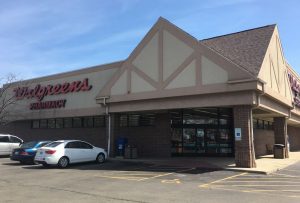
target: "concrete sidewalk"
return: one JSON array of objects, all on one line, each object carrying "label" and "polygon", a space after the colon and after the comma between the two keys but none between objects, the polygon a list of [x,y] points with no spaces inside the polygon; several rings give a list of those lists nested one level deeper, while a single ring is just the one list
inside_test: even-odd
[{"label": "concrete sidewalk", "polygon": [[296,152],[290,152],[290,158],[286,159],[274,159],[272,155],[268,155],[257,158],[256,160],[257,168],[243,168],[235,167],[235,162],[233,157],[176,157],[160,159],[132,159],[114,158],[109,159],[111,160],[115,160],[129,162],[140,162],[144,163],[165,166],[183,167],[192,168],[200,168],[219,169],[235,171],[248,172],[255,173],[268,174],[280,170],[293,164],[300,161],[300,151]]}]

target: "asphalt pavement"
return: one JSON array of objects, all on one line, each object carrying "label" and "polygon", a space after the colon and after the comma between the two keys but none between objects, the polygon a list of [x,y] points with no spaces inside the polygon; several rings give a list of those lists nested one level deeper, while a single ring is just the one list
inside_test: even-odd
[{"label": "asphalt pavement", "polygon": [[36,165],[22,165],[7,158],[0,158],[0,192],[1,202],[118,202],[232,202],[230,203],[265,202],[280,203],[284,202],[293,203],[300,202],[300,162],[276,172],[268,175],[248,173],[244,172],[226,171],[218,169],[198,168],[184,166],[170,166],[162,164],[150,164],[134,162],[115,161],[109,161],[103,164],[90,163],[73,165],[66,169],[59,169],[55,167],[46,168]]}]

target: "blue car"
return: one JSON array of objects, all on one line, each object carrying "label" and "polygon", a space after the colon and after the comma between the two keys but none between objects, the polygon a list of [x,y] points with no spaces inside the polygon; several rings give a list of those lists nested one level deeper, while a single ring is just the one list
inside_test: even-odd
[{"label": "blue car", "polygon": [[26,142],[20,145],[20,148],[17,148],[12,151],[10,158],[11,160],[18,161],[22,164],[27,164],[25,163],[32,164],[34,163],[34,158],[36,154],[38,148],[42,147],[51,142],[53,141],[29,141],[31,142]]}]

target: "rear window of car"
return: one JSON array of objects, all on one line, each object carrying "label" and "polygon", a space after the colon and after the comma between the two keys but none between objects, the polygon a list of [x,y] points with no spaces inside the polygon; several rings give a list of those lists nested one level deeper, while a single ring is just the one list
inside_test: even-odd
[{"label": "rear window of car", "polygon": [[32,141],[30,142],[26,142],[24,143],[19,147],[24,148],[34,148],[35,146],[38,142],[36,141]]},{"label": "rear window of car", "polygon": [[64,142],[52,142],[44,146],[47,147],[56,147]]},{"label": "rear window of car", "polygon": [[37,146],[39,148],[44,146],[52,142],[50,140],[49,142],[45,142],[41,143]]}]

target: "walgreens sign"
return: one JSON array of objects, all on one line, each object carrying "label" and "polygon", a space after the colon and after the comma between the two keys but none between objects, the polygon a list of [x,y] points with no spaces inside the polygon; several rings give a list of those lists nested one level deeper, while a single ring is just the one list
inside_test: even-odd
[{"label": "walgreens sign", "polygon": [[16,99],[21,100],[27,98],[25,99],[30,99],[34,98],[38,100],[38,102],[30,104],[30,109],[33,110],[40,109],[63,108],[65,107],[66,101],[65,99],[61,100],[47,101],[44,102],[42,101],[45,97],[55,95],[63,95],[71,93],[75,93],[88,91],[92,89],[92,85],[89,85],[89,81],[88,78],[83,79],[85,80],[80,81],[66,82],[62,83],[58,83],[54,85],[45,85],[45,86],[38,84],[33,88],[27,87],[18,87],[13,90],[15,95]]},{"label": "walgreens sign", "polygon": [[300,97],[299,99],[300,93],[300,84],[296,78],[290,73],[288,73],[288,77],[290,82],[291,88],[294,94],[294,102],[295,106],[300,107]]}]

